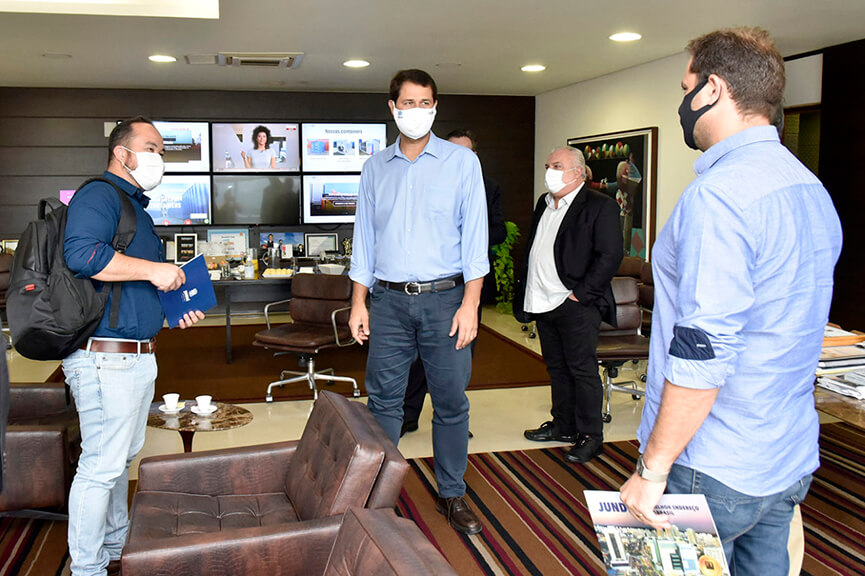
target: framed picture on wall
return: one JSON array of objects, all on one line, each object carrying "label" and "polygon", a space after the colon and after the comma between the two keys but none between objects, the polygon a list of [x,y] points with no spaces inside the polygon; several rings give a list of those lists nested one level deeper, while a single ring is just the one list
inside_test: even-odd
[{"label": "framed picture on wall", "polygon": [[636,256],[649,260],[651,248],[655,238],[657,178],[658,127],[644,128],[568,139],[567,144],[582,151],[587,164],[586,185],[613,198],[619,204],[625,255]]},{"label": "framed picture on wall", "polygon": [[13,254],[17,248],[18,243],[18,239],[6,239],[2,241],[2,252],[6,253]]},{"label": "framed picture on wall", "polygon": [[307,233],[305,236],[305,248],[306,256],[320,256],[326,252],[338,251],[338,235],[335,233]]},{"label": "framed picture on wall", "polygon": [[183,264],[195,258],[197,247],[197,235],[193,233],[188,234],[175,234],[175,255],[174,262],[177,264]]}]

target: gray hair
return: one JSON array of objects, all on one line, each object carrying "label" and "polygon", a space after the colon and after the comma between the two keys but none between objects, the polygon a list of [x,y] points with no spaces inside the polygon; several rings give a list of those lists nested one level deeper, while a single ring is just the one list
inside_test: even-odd
[{"label": "gray hair", "polygon": [[568,152],[572,156],[574,167],[578,167],[581,168],[581,175],[583,180],[586,180],[586,165],[583,153],[579,149],[569,146],[561,146],[554,148],[550,154],[563,150]]}]

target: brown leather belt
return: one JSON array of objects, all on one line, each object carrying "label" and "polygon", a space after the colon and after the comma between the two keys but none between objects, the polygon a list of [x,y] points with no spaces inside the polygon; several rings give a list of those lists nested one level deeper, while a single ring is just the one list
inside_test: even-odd
[{"label": "brown leather belt", "polygon": [[[156,339],[155,337],[147,341],[111,340],[92,338],[89,341],[89,349],[91,352],[110,353],[137,354],[147,354],[154,353],[156,349]],[[88,344],[86,342],[80,349],[88,350]]]},{"label": "brown leather belt", "polygon": [[463,275],[459,274],[450,277],[432,281],[422,282],[407,282],[401,283],[378,280],[378,283],[387,289],[398,291],[410,295],[418,295],[422,293],[431,293],[445,291],[452,289],[464,283]]}]

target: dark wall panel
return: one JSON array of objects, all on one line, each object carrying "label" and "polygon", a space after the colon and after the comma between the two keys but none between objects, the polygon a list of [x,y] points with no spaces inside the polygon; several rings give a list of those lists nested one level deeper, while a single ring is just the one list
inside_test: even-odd
[{"label": "dark wall panel", "polygon": [[834,294],[830,319],[848,329],[865,329],[865,250],[865,227],[862,222],[865,211],[865,180],[856,177],[856,168],[865,165],[865,147],[852,144],[856,134],[865,133],[865,103],[857,96],[865,91],[865,40],[829,48],[824,51],[822,92],[821,131],[819,175],[832,197],[842,222],[844,237],[844,247],[836,268]]},{"label": "dark wall panel", "polygon": [[[218,91],[0,88],[0,238],[17,237],[35,213],[39,197],[56,196],[60,189],[74,189],[85,179],[104,170],[107,155],[103,124],[141,114],[156,120],[251,121],[379,121],[388,123],[388,139],[390,143],[398,136],[387,105],[387,94],[304,93]],[[470,128],[477,133],[481,142],[479,155],[485,172],[502,184],[505,218],[514,221],[525,231],[531,222],[535,102],[533,97],[461,96],[439,95],[439,109],[433,130],[440,137],[457,128]],[[350,234],[350,227],[340,227],[340,236]],[[200,236],[206,236],[206,227],[197,227]]]}]

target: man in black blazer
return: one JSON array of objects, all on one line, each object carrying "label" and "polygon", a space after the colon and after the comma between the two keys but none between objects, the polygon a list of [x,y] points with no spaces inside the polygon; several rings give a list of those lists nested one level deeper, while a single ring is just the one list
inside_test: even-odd
[{"label": "man in black blazer", "polygon": [[614,200],[583,185],[586,169],[583,154],[575,148],[561,147],[552,152],[546,163],[545,183],[548,191],[537,203],[526,250],[527,258],[514,302],[515,316],[523,322],[535,319],[543,355],[551,380],[552,420],[523,433],[528,440],[574,442],[566,457],[569,462],[585,463],[601,453],[603,448],[602,396],[603,386],[599,376],[596,349],[602,320],[615,326],[616,310],[611,283],[623,257],[622,233],[618,206]]}]

